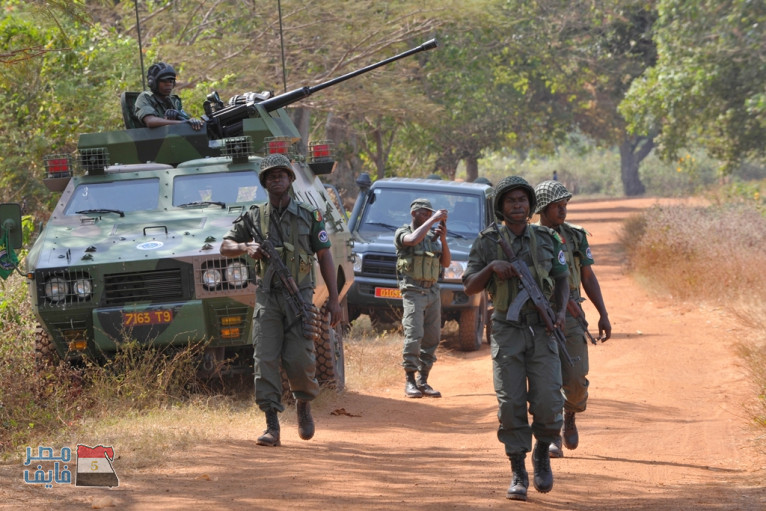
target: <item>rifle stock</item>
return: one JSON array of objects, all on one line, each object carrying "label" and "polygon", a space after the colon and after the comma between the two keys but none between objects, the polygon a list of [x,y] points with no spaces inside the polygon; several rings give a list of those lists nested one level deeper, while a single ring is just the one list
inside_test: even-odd
[{"label": "rifle stock", "polygon": [[498,238],[498,242],[509,261],[513,266],[521,282],[523,289],[508,309],[506,319],[513,321],[518,321],[518,316],[521,308],[527,300],[531,299],[540,316],[543,320],[548,331],[552,332],[566,361],[571,367],[575,364],[566,347],[566,338],[561,330],[555,326],[555,314],[548,301],[543,294],[530,272],[526,263],[518,259],[512,248],[502,236],[497,223],[493,223]]},{"label": "rifle stock", "polygon": [[570,298],[567,304],[567,310],[570,315],[575,319],[584,331],[586,335],[589,339],[592,344],[598,344],[597,342],[590,333],[588,329],[588,324],[584,317],[584,314],[580,305],[580,304],[573,299]]}]

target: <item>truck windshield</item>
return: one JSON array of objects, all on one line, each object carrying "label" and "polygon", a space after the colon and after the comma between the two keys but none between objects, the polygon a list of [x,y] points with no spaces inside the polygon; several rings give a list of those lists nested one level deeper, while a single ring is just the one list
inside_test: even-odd
[{"label": "truck windshield", "polygon": [[148,179],[123,180],[101,183],[84,183],[77,186],[65,211],[65,215],[74,215],[84,211],[104,211],[109,210],[113,211],[126,212],[157,209],[159,194],[159,178],[150,178]]},{"label": "truck windshield", "polygon": [[235,203],[266,202],[268,198],[266,191],[261,187],[256,173],[251,171],[242,172],[228,172],[184,175],[175,177],[173,188],[173,206],[181,206],[191,204],[214,203],[230,204]]},{"label": "truck windshield", "polygon": [[448,213],[448,219],[447,223],[449,236],[473,239],[485,226],[483,225],[482,196],[458,193],[378,188],[373,191],[373,195],[366,206],[358,227],[360,233],[377,234],[388,231],[392,233],[399,227],[411,223],[410,205],[415,198],[425,198],[429,200],[435,209],[446,209]]}]

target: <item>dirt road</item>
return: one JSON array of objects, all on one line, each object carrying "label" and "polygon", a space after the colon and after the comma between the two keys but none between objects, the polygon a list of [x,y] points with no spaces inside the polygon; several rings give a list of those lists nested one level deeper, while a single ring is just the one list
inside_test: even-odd
[{"label": "dirt road", "polygon": [[[121,509],[328,509],[333,510],[402,509],[651,510],[766,510],[766,460],[756,451],[743,406],[754,393],[735,354],[732,343],[745,335],[723,311],[651,298],[625,274],[616,243],[620,219],[655,202],[649,199],[572,203],[569,220],[583,225],[593,234],[591,241],[614,332],[612,340],[590,349],[591,383],[588,410],[577,417],[581,440],[577,451],[565,451],[565,458],[552,461],[555,483],[552,493],[541,494],[531,489],[527,503],[505,500],[511,470],[496,435],[497,422],[488,346],[468,355],[442,347],[430,381],[445,396],[441,399],[406,400],[401,383],[384,388],[355,388],[352,381],[348,391],[315,407],[317,434],[310,443],[299,440],[292,416],[283,419],[282,448],[260,448],[253,442],[264,427],[262,421],[172,455],[156,466],[132,469],[115,462],[121,485],[111,490],[59,486],[48,490],[23,484],[21,463],[0,467],[0,507],[88,509],[95,502]],[[586,302],[586,314],[595,319],[595,312]],[[331,414],[341,408],[348,414]]]}]

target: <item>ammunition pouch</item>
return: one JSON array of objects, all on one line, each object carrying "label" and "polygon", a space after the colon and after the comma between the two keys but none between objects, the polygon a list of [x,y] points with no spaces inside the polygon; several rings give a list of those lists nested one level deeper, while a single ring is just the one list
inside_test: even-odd
[{"label": "ammunition pouch", "polygon": [[304,337],[309,340],[316,342],[321,339],[322,333],[323,316],[315,305],[311,304],[303,311],[302,325]]}]

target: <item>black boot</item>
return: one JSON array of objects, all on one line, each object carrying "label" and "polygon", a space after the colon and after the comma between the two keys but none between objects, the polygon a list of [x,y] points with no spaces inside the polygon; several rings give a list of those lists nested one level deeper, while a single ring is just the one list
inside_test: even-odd
[{"label": "black boot", "polygon": [[553,488],[553,476],[550,464],[549,451],[550,442],[544,442],[538,441],[535,445],[532,457],[533,462],[534,476],[533,480],[535,489],[542,493],[547,493]]},{"label": "black boot", "polygon": [[423,398],[423,393],[419,390],[415,380],[415,372],[406,372],[405,396],[411,398]]},{"label": "black boot", "polygon": [[425,397],[439,398],[442,397],[440,392],[432,388],[427,382],[429,372],[425,371],[420,371],[417,381],[417,387]]},{"label": "black boot", "polygon": [[308,401],[298,400],[296,405],[297,409],[298,427],[300,439],[309,440],[314,436],[315,428],[314,422],[311,413],[310,404]]},{"label": "black boot", "polygon": [[511,483],[507,491],[506,498],[513,500],[518,500],[527,501],[527,491],[529,483],[528,474],[525,467],[525,453],[510,455],[512,474]]},{"label": "black boot", "polygon": [[573,450],[577,448],[579,443],[579,436],[575,421],[575,412],[565,411],[564,416],[563,441],[564,445],[567,449]]},{"label": "black boot", "polygon": [[549,450],[549,458],[563,458],[564,454],[562,448],[562,439],[560,434],[554,441],[550,443]]},{"label": "black boot", "polygon": [[280,427],[278,418],[278,414],[276,410],[271,409],[266,412],[266,419],[267,429],[256,441],[256,445],[271,446],[280,446]]}]

